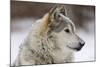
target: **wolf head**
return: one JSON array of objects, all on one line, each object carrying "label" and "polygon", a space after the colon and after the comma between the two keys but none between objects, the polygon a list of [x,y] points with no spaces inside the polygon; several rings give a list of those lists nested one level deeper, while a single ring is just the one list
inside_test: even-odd
[{"label": "wolf head", "polygon": [[73,22],[67,17],[67,11],[65,7],[66,6],[61,5],[60,6],[56,6],[50,10],[48,20],[48,25],[49,29],[47,33],[47,34],[53,41],[54,42],[56,43],[53,45],[57,46],[62,49],[67,49],[67,48],[71,50],[79,51],[84,45],[85,43],[75,32],[75,26]]}]

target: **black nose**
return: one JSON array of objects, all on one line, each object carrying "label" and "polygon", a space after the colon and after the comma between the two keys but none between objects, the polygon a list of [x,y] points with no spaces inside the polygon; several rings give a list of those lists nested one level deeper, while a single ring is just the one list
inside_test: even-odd
[{"label": "black nose", "polygon": [[79,42],[80,45],[83,46],[85,45],[85,42]]}]

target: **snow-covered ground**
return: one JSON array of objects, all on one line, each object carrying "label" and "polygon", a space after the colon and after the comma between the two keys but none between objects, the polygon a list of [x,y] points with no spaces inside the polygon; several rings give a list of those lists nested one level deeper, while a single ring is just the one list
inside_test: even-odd
[{"label": "snow-covered ground", "polygon": [[[29,30],[30,31],[33,21],[34,23],[33,18],[25,18],[23,19],[19,19],[10,21],[12,22],[11,27],[11,62],[12,64],[17,56],[19,49],[20,44],[23,43],[24,40],[28,34]],[[85,61],[94,61],[95,59],[95,44],[96,46],[95,42],[94,29],[94,23],[92,20],[91,23],[87,23],[86,26],[88,28],[89,32],[87,32],[82,29],[78,29],[77,32],[77,33],[85,42],[86,43],[82,50],[78,52],[75,52],[75,60],[76,62]]]}]

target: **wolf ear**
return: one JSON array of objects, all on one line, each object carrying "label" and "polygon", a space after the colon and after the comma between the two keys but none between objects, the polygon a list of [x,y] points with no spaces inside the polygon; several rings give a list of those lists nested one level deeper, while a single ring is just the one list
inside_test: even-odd
[{"label": "wolf ear", "polygon": [[59,31],[55,28],[59,28],[57,29],[61,28],[61,24],[63,24],[62,20],[63,22],[63,20],[61,16],[59,15],[62,14],[65,16],[67,15],[66,12],[67,14],[66,9],[64,5],[58,5],[54,7],[50,10],[49,15],[49,27],[52,29],[56,29],[54,30]]},{"label": "wolf ear", "polygon": [[49,12],[50,15],[54,15],[54,13],[61,13],[66,16],[67,15],[67,11],[64,5],[57,5],[53,7]]}]

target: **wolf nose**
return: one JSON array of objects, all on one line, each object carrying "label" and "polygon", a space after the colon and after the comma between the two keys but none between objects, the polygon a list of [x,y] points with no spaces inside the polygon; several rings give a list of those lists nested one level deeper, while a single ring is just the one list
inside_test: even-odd
[{"label": "wolf nose", "polygon": [[79,42],[80,45],[83,46],[85,45],[85,42]]}]

